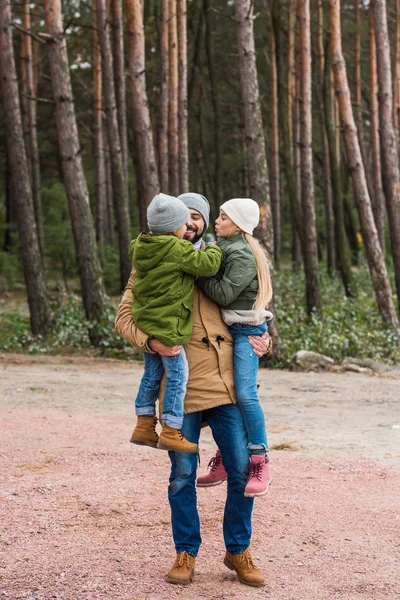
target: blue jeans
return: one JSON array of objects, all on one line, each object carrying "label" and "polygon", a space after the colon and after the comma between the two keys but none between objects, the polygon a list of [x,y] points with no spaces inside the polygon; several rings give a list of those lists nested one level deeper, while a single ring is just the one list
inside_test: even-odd
[{"label": "blue jeans", "polygon": [[[249,547],[252,532],[251,521],[254,499],[243,496],[248,475],[249,459],[247,447],[247,436],[240,407],[235,404],[227,404],[200,412],[185,414],[181,432],[191,442],[198,443],[203,417],[207,420],[222,456],[224,466],[228,474],[227,493],[223,523],[223,535],[227,551],[233,554],[241,553]],[[196,557],[201,543],[200,522],[197,508],[196,477],[198,455],[169,452],[171,463],[171,470],[168,496],[171,510],[172,529],[176,553],[184,552]]]},{"label": "blue jeans", "polygon": [[188,365],[184,349],[182,347],[179,355],[175,356],[167,357],[155,354],[144,353],[144,371],[137,396],[135,402],[135,407],[136,415],[140,416],[147,415],[156,415],[155,405],[158,397],[161,381],[165,369],[166,377],[166,387],[163,402],[163,406],[162,419],[165,424],[176,429],[180,429],[183,422],[184,400],[188,378]]},{"label": "blue jeans", "polygon": [[228,327],[229,331],[234,339],[234,380],[237,398],[243,417],[248,437],[248,448],[250,452],[263,450],[268,453],[268,447],[264,414],[258,398],[257,385],[257,376],[259,363],[259,359],[255,353],[248,339],[248,335],[254,335],[261,336],[267,329],[266,322],[258,326],[234,324]]}]

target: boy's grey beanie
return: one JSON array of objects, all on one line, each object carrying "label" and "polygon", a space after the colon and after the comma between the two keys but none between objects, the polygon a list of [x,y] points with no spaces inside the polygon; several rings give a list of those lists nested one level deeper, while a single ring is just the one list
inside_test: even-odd
[{"label": "boy's grey beanie", "polygon": [[189,192],[182,194],[177,197],[189,208],[198,211],[202,216],[205,222],[205,231],[207,230],[209,225],[210,211],[210,206],[208,201],[202,194]]},{"label": "boy's grey beanie", "polygon": [[147,219],[149,230],[154,233],[172,233],[178,229],[189,220],[190,216],[189,210],[182,201],[175,197],[160,193],[153,198],[147,209]]}]

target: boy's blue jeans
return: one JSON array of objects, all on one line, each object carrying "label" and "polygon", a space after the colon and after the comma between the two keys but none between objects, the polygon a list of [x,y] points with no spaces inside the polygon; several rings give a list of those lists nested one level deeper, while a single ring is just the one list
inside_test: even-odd
[{"label": "boy's blue jeans", "polygon": [[188,364],[183,346],[178,356],[167,357],[155,354],[144,353],[144,371],[137,396],[135,402],[135,411],[137,416],[150,415],[156,415],[156,410],[155,405],[158,397],[161,381],[165,369],[166,377],[166,387],[163,402],[162,420],[168,426],[179,430],[183,424],[184,400],[188,378]]},{"label": "boy's blue jeans", "polygon": [[[254,498],[244,497],[244,489],[247,483],[249,464],[249,457],[247,447],[247,435],[241,411],[237,404],[227,404],[200,412],[185,414],[181,430],[186,439],[195,443],[199,441],[201,426],[204,417],[211,428],[214,439],[220,449],[224,466],[228,474],[227,493],[223,522],[223,535],[227,551],[233,554],[244,552],[249,546],[252,530],[251,520]],[[197,508],[196,475],[198,455],[173,452],[169,452],[171,464],[170,484],[168,490],[174,542],[177,554],[184,551],[196,557],[201,543],[200,522]]]},{"label": "boy's blue jeans", "polygon": [[248,339],[248,335],[255,335],[260,336],[268,329],[265,322],[258,326],[238,324],[234,324],[228,327],[229,331],[234,339],[234,380],[237,398],[243,417],[248,437],[248,448],[250,452],[263,450],[268,453],[268,448],[265,419],[263,411],[259,401],[257,389],[257,379],[259,360],[252,347]]}]

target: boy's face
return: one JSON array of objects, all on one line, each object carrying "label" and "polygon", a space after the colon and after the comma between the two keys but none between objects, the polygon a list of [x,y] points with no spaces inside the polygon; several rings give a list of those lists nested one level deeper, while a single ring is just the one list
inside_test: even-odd
[{"label": "boy's face", "polygon": [[186,223],[185,225],[184,223],[179,229],[174,232],[174,235],[180,239],[183,239],[186,233],[187,227]]},{"label": "boy's face", "polygon": [[201,214],[197,211],[189,208],[190,218],[186,224],[187,228],[184,238],[194,244],[201,238],[204,232],[205,227],[205,223],[203,218]]}]

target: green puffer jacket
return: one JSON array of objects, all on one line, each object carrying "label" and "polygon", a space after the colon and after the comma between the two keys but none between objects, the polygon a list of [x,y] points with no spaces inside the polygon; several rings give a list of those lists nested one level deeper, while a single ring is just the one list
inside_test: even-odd
[{"label": "green puffer jacket", "polygon": [[171,235],[157,235],[141,234],[130,245],[129,256],[136,270],[136,274],[132,288],[134,299],[132,309],[133,317],[138,327],[150,336],[154,336],[164,344],[170,346],[189,343],[192,331],[192,297],[195,275],[211,276],[217,273],[222,260],[221,250],[214,246],[207,248],[205,252],[197,251],[191,243]]},{"label": "green puffer jacket", "polygon": [[207,278],[201,277],[196,280],[196,284],[205,292],[207,296],[217,303],[221,307],[233,310],[251,310],[255,301],[258,290],[258,283],[256,263],[255,258],[250,247],[241,234],[228,238],[221,238],[218,242],[218,246],[221,248],[223,256],[223,263],[221,268],[215,277]]}]

